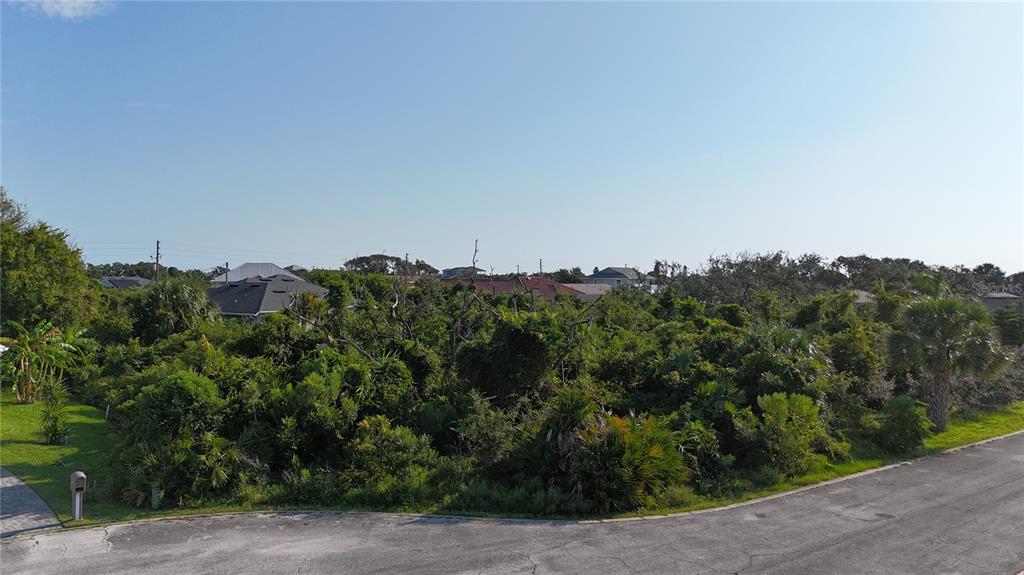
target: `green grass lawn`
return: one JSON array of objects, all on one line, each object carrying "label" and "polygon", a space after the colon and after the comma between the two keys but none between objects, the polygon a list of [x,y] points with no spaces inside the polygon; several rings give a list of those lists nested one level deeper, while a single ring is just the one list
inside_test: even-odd
[{"label": "green grass lawn", "polygon": [[41,403],[18,404],[10,394],[4,394],[0,400],[0,465],[19,477],[44,499],[62,521],[70,521],[70,505],[69,474],[78,470],[85,472],[89,481],[85,509],[87,516],[94,520],[103,520],[120,518],[135,510],[116,501],[110,494],[110,473],[108,467],[108,456],[114,442],[110,427],[105,420],[103,412],[90,406],[75,404],[70,405],[70,428],[67,444],[62,446],[43,445],[40,438],[40,419]]},{"label": "green grass lawn", "polygon": [[[137,518],[248,510],[254,508],[235,505],[219,505],[196,508],[153,511],[136,508],[120,502],[110,488],[109,453],[115,442],[102,410],[79,404],[70,405],[70,432],[67,444],[62,446],[42,445],[39,435],[39,415],[41,404],[17,404],[10,394],[4,394],[0,400],[0,465],[17,475],[36,491],[65,522],[70,521],[70,497],[68,477],[71,472],[81,470],[89,476],[90,486],[85,508],[86,519],[75,524],[130,520]],[[1024,429],[1024,401],[999,410],[953,418],[947,430],[928,439],[924,448],[912,456],[921,456]],[[910,458],[877,457],[870,453],[859,453],[854,449],[854,459],[839,464],[822,466],[810,472],[764,489],[748,492],[733,498],[713,500],[698,498],[682,507],[649,510],[627,515],[654,515],[694,510],[732,504],[863,471]],[[469,515],[496,516],[500,514],[446,510]]]},{"label": "green grass lawn", "polygon": [[930,453],[960,446],[1024,429],[1024,402],[1019,402],[993,412],[981,412],[955,418],[944,432],[935,435],[925,440],[925,450]]}]

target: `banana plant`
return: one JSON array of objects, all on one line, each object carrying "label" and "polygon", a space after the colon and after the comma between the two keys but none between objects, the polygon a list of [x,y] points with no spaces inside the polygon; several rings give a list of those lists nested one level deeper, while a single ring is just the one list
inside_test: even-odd
[{"label": "banana plant", "polygon": [[84,330],[74,328],[64,331],[47,321],[39,322],[35,327],[30,329],[15,321],[8,321],[6,325],[11,336],[0,337],[0,344],[6,348],[0,355],[0,363],[4,380],[11,383],[18,401],[24,403],[33,403],[38,397],[38,389],[41,382],[48,380],[59,381],[63,379],[65,369],[81,361],[84,349],[90,340],[84,337]]}]

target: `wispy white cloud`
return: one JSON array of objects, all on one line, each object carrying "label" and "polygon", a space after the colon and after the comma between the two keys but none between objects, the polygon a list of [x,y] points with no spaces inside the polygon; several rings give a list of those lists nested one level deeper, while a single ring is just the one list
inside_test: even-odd
[{"label": "wispy white cloud", "polygon": [[39,12],[51,17],[68,20],[75,20],[93,17],[108,12],[113,6],[113,2],[109,0],[8,0],[9,3],[20,7],[25,10]]}]

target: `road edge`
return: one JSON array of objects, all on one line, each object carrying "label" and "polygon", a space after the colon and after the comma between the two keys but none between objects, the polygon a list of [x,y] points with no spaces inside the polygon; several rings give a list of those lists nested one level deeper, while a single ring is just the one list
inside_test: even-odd
[{"label": "road edge", "polygon": [[642,521],[653,521],[706,514],[733,509],[782,498],[895,468],[909,465],[1024,434],[1024,428],[1013,432],[890,464],[736,503],[696,510],[665,514],[597,519],[561,519],[484,517],[467,515],[370,511],[351,511],[297,508],[280,510],[273,509],[203,513],[162,517],[145,518],[125,521],[74,526],[63,526],[52,529],[42,529],[20,534],[13,534],[0,540],[0,546],[14,541],[62,531],[83,530],[93,528],[109,529],[128,524],[169,521],[187,521],[195,519],[227,517],[250,515],[380,515],[403,518],[445,521],[497,521],[509,523],[551,523],[584,524],[620,523]]}]

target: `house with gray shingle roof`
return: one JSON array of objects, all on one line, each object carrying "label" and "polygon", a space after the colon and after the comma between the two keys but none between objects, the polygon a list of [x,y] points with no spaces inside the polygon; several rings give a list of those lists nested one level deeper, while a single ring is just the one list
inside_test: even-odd
[{"label": "house with gray shingle roof", "polygon": [[441,271],[441,279],[471,278],[484,273],[486,270],[470,266],[466,266],[462,267],[448,268]]},{"label": "house with gray shingle roof", "polygon": [[269,277],[250,277],[242,280],[214,285],[207,290],[207,297],[217,305],[222,316],[247,319],[257,324],[263,315],[283,311],[289,307],[294,297],[303,293],[311,293],[319,297],[325,296],[329,290],[291,275],[279,274]]},{"label": "house with gray shingle roof", "polygon": [[151,283],[151,280],[137,276],[105,276],[100,278],[100,282],[104,287],[121,289],[135,287],[144,287]]},{"label": "house with gray shingle roof", "polygon": [[1006,292],[989,292],[981,297],[980,300],[991,313],[1005,307],[1021,306],[1023,300],[1020,296]]},{"label": "house with gray shingle roof", "polygon": [[583,284],[603,284],[611,286],[627,286],[644,289],[646,291],[653,291],[655,284],[654,279],[650,276],[639,271],[634,268],[624,267],[607,267],[583,278]]},{"label": "house with gray shingle roof", "polygon": [[213,284],[220,284],[243,281],[249,278],[267,278],[279,275],[284,275],[299,280],[303,279],[302,278],[288,270],[272,263],[245,263],[232,269],[224,274],[218,275],[209,281]]}]

